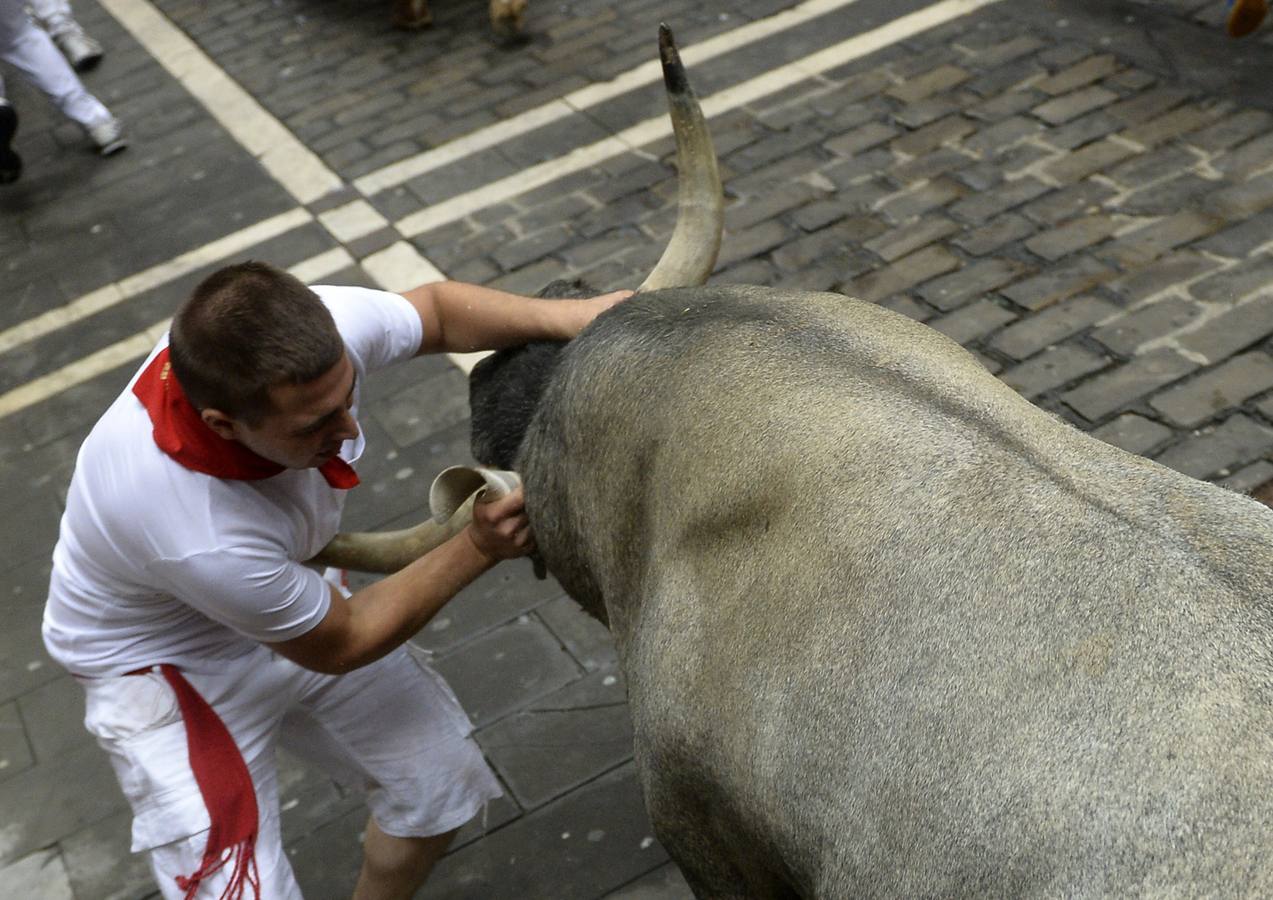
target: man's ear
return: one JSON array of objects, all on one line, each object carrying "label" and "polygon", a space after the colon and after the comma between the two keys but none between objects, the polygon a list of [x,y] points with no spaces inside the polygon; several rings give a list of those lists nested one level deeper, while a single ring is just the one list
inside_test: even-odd
[{"label": "man's ear", "polygon": [[206,408],[200,411],[200,415],[203,422],[218,435],[228,440],[237,440],[237,432],[235,420],[221,411],[213,408]]}]

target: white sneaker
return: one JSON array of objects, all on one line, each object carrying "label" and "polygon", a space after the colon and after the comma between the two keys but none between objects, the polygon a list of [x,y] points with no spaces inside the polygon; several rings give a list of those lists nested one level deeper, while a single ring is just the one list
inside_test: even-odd
[{"label": "white sneaker", "polygon": [[86,126],[86,131],[101,156],[109,156],[124,150],[128,145],[123,133],[122,126],[118,120],[112,117],[94,125]]},{"label": "white sneaker", "polygon": [[74,23],[59,32],[51,35],[54,42],[75,71],[84,72],[92,69],[102,60],[103,49],[98,42],[86,34],[79,25]]}]

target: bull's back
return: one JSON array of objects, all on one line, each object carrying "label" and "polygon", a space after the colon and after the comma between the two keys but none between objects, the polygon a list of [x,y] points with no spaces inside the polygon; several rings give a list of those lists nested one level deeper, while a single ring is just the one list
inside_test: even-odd
[{"label": "bull's back", "polygon": [[1269,617],[1261,583],[1273,560],[1269,515],[1253,503],[1132,457],[1058,424],[1003,387],[955,344],[898,316],[840,298],[708,289],[653,295],[588,334],[568,372],[569,440],[589,451],[555,457],[570,505],[560,516],[612,612],[629,676],[642,756],[652,772],[695,770],[735,803],[725,830],[779,847],[805,883],[902,893],[1077,891],[1116,893],[1149,888],[1243,891],[1259,877],[1270,825]]}]

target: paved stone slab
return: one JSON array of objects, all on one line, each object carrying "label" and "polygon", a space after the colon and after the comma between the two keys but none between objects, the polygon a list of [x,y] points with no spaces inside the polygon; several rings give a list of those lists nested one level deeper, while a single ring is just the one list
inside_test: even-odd
[{"label": "paved stone slab", "polygon": [[1116,353],[1128,356],[1135,354],[1140,346],[1152,340],[1177,332],[1186,327],[1203,313],[1203,307],[1198,303],[1178,297],[1167,297],[1160,301],[1140,307],[1113,318],[1091,333],[1092,338]]},{"label": "paved stone slab", "polygon": [[59,843],[69,880],[76,898],[93,898],[97,900],[136,900],[159,896],[145,855],[130,853],[131,811],[121,811],[62,839]]},{"label": "paved stone slab", "polygon": [[694,896],[677,867],[670,863],[655,870],[649,874],[610,894],[606,894],[605,900],[693,900]]},{"label": "paved stone slab", "polygon": [[1263,352],[1254,352],[1235,357],[1195,378],[1152,398],[1149,403],[1172,422],[1185,427],[1194,427],[1218,414],[1235,407],[1273,387],[1273,359]]},{"label": "paved stone slab", "polygon": [[1215,475],[1228,475],[1235,468],[1249,462],[1273,449],[1273,429],[1239,412],[1214,428],[1204,429],[1201,433],[1174,446],[1158,456],[1158,461],[1193,477],[1204,478]]},{"label": "paved stone slab", "polygon": [[1145,454],[1173,436],[1173,431],[1162,424],[1133,413],[1128,413],[1117,417],[1106,424],[1092,431],[1093,436],[1130,452],[1138,454]]},{"label": "paved stone slab", "polygon": [[580,673],[578,667],[543,625],[529,617],[522,617],[474,640],[446,656],[435,661],[434,666],[447,680],[476,724],[482,726],[511,713],[577,679]]},{"label": "paved stone slab", "polygon": [[43,900],[75,900],[62,858],[55,850],[42,850],[19,861],[0,868],[0,880],[9,896],[36,898]]},{"label": "paved stone slab", "polygon": [[1031,398],[1074,381],[1084,376],[1107,367],[1109,360],[1078,345],[1062,344],[1048,349],[1027,361],[1004,372],[1001,376],[1004,382],[1026,397]]},{"label": "paved stone slab", "polygon": [[1125,365],[1085,383],[1061,396],[1065,402],[1090,421],[1097,421],[1109,413],[1130,404],[1145,394],[1174,381],[1195,370],[1198,365],[1174,350],[1164,348],[1138,357]]},{"label": "paved stone slab", "polygon": [[666,854],[653,839],[634,774],[628,765],[490,835],[486,840],[444,858],[420,896],[496,900],[535,897],[581,900],[602,896],[666,862]]},{"label": "paved stone slab", "polygon": [[[632,755],[632,735],[630,718],[622,689],[612,690],[608,698],[598,697],[598,690],[587,691],[573,685],[539,700],[531,709],[514,714],[479,733],[479,743],[523,808],[533,810],[629,760]],[[617,683],[617,676],[607,673],[597,673],[584,680],[599,685],[603,682]]]},{"label": "paved stone slab", "polygon": [[1074,299],[1047,309],[1023,321],[1006,328],[992,340],[991,347],[1017,359],[1023,359],[1054,343],[1062,340],[1093,324],[1116,313],[1118,308],[1112,304],[1099,298],[1087,296]]},{"label": "paved stone slab", "polygon": [[0,783],[0,809],[6,810],[6,826],[0,833],[0,865],[9,863],[124,808],[125,802],[105,754],[96,745],[83,747],[62,756],[47,765],[38,765]]}]

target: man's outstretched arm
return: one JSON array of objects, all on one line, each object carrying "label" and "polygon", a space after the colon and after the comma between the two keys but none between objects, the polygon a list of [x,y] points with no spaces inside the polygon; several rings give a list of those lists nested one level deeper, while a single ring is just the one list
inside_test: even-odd
[{"label": "man's outstretched arm", "polygon": [[631,295],[631,291],[618,291],[583,300],[549,300],[529,298],[463,282],[443,281],[420,286],[402,294],[420,314],[424,335],[420,352],[470,352],[482,350],[495,350],[536,340],[567,340],[573,337],[598,314]]}]

